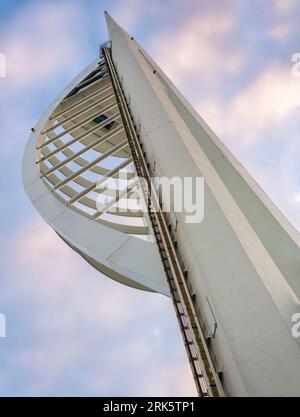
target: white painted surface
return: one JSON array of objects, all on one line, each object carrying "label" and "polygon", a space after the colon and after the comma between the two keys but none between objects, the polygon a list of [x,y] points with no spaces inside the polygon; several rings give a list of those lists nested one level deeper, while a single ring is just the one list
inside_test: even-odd
[{"label": "white painted surface", "polygon": [[300,238],[297,232],[197,114],[190,104],[185,100],[160,69],[132,38],[117,25],[110,16],[106,15],[112,47],[113,59],[127,97],[130,98],[130,106],[136,125],[141,124],[141,137],[148,155],[155,160],[159,175],[187,177],[205,176],[205,213],[203,222],[199,224],[185,224],[184,214],[177,213],[178,223],[177,240],[185,261],[198,303],[203,310],[205,299],[207,297],[215,315],[218,326],[212,345],[224,374],[225,385],[229,395],[270,396],[300,396],[300,341],[291,336],[292,314],[300,311]]}]

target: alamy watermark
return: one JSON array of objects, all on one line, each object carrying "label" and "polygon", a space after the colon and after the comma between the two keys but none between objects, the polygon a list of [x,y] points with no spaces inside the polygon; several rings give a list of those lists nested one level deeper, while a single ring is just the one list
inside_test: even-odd
[{"label": "alamy watermark", "polygon": [[161,211],[168,213],[172,211],[175,213],[184,213],[186,223],[201,223],[204,217],[204,177],[183,177],[185,178],[177,177],[152,177],[152,185],[157,195],[161,196]]},{"label": "alamy watermark", "polygon": [[299,78],[300,76],[300,53],[294,53],[292,56],[291,60],[293,64],[291,69],[292,75],[295,78]]},{"label": "alamy watermark", "polygon": [[5,78],[6,76],[6,58],[5,54],[1,53],[0,54],[0,78]]},{"label": "alamy watermark", "polygon": [[0,313],[0,337],[2,337],[2,338],[6,337],[6,318],[4,314]]},{"label": "alamy watermark", "polygon": [[[129,173],[122,173],[121,177],[111,178],[102,177],[97,186],[96,189],[101,192],[96,199],[96,204],[99,215],[106,212],[113,213],[131,212],[137,209],[128,197],[136,187],[144,192],[138,192],[139,205],[138,210],[147,213],[150,199],[152,203],[150,208],[154,211],[160,210],[167,213],[183,213],[185,223],[201,223],[204,217],[204,177],[152,177],[149,184],[145,178],[139,177],[132,178]],[[108,196],[103,200],[103,194]],[[122,205],[117,203],[122,201]]]},{"label": "alamy watermark", "polygon": [[294,313],[292,316],[291,321],[296,324],[294,324],[291,329],[292,335],[292,336],[296,338],[300,337],[300,313]]}]

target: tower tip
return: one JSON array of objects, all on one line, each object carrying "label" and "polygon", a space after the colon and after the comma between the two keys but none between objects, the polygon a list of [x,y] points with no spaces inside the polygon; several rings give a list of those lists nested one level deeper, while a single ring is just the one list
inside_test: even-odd
[{"label": "tower tip", "polygon": [[112,40],[113,34],[114,33],[119,33],[121,32],[126,33],[122,27],[115,21],[109,13],[105,10],[104,13],[105,18],[107,27],[108,29],[109,39]]}]

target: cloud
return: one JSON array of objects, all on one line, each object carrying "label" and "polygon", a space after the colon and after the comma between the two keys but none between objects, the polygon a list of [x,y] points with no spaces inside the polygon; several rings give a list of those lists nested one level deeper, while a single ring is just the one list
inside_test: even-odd
[{"label": "cloud", "polygon": [[[239,91],[225,102],[218,99],[203,100],[198,104],[197,108],[199,112],[217,132],[231,141],[238,140],[242,146],[247,146],[252,145],[261,138],[262,133],[266,133],[268,129],[274,130],[277,127],[288,121],[290,117],[298,117],[300,102],[300,83],[291,76],[291,70],[289,66],[284,67],[275,63],[270,65],[265,69],[244,88]],[[266,134],[265,140],[272,136]]]},{"label": "cloud", "polygon": [[134,26],[138,19],[140,13],[144,4],[144,2],[139,0],[129,0],[126,2],[122,2],[121,4],[117,4],[112,10],[111,14],[114,19],[125,27],[127,28],[131,28]]},{"label": "cloud", "polygon": [[45,2],[37,3],[24,7],[9,21],[1,27],[2,46],[7,62],[7,77],[5,82],[9,84],[10,89],[29,88],[31,84],[39,83],[58,73],[72,74],[74,66],[79,62],[84,63],[84,56],[77,51],[84,51],[83,44],[86,44],[87,34],[86,25],[81,24],[84,17],[84,11],[77,2],[71,2],[67,1],[61,2],[56,1],[52,2]]},{"label": "cloud", "polygon": [[300,148],[299,135],[300,81],[291,76],[290,67],[273,63],[264,69],[243,88],[226,99],[216,95],[199,101],[196,107],[199,113],[208,124],[243,163],[260,185],[294,225],[300,230],[300,214],[297,196],[300,185],[299,168]]},{"label": "cloud", "polygon": [[[199,113],[209,125],[238,157],[285,213],[296,225],[300,225],[300,216],[293,207],[298,207],[293,196],[299,186],[299,179],[292,173],[290,145],[293,142],[300,108],[300,81],[292,77],[290,62],[283,63],[270,51],[270,45],[279,45],[290,38],[294,30],[280,15],[273,18],[262,29],[260,39],[261,45],[254,45],[250,38],[254,27],[238,28],[241,23],[238,9],[217,10],[213,7],[190,15],[179,25],[156,38],[152,46],[155,58],[167,74],[190,99]],[[281,7],[285,14],[292,10],[294,2],[288,2],[283,7],[281,3],[276,5],[276,11]]]},{"label": "cloud", "polygon": [[268,33],[267,33],[269,37],[275,40],[280,41],[286,40],[287,38],[291,33],[291,26],[286,22],[282,22],[275,24],[272,29],[270,29]]},{"label": "cloud", "polygon": [[[194,395],[195,392],[180,334],[170,300],[156,294],[146,293],[126,287],[107,278],[91,267],[73,251],[40,219],[34,219],[25,224],[7,239],[1,241],[1,253],[15,269],[9,280],[1,281],[7,307],[14,304],[14,317],[7,313],[10,347],[2,352],[7,361],[2,373],[7,376],[0,383],[0,393],[14,392],[19,395],[147,395]],[[23,375],[18,387],[14,387],[14,378]],[[164,376],[160,382],[157,378],[159,373]]]},{"label": "cloud", "polygon": [[144,0],[125,0],[127,1],[117,2],[116,5],[112,8],[111,12],[108,10],[114,20],[131,33],[137,24],[145,15],[149,16],[159,11],[159,9],[154,1],[149,2]]},{"label": "cloud", "polygon": [[[78,298],[69,300],[75,311],[80,307],[83,319],[96,321],[100,317],[103,325],[117,328],[129,321],[133,313],[131,309],[124,308],[126,301],[121,285],[117,283],[107,284],[110,280],[102,274],[96,271],[84,260],[63,242],[53,230],[38,217],[36,220],[29,222],[15,238],[10,243],[9,247],[14,248],[11,252],[11,257],[18,267],[28,272],[20,277],[17,291],[26,292],[31,296],[45,297],[52,306],[72,294]],[[80,285],[87,270],[91,273],[91,277],[97,275],[98,284],[102,283],[102,289],[106,292],[109,286],[109,297],[101,297],[101,303],[95,296],[88,300],[89,289],[87,294],[72,292],[73,286]],[[54,319],[63,320],[68,325],[78,325],[73,320],[72,315],[62,315],[66,311],[60,306],[57,316],[47,316],[43,318],[41,325],[51,327]],[[130,292],[126,294],[130,301]]]},{"label": "cloud", "polygon": [[293,192],[292,196],[290,200],[291,203],[294,204],[298,204],[299,206],[300,202],[300,192]]},{"label": "cloud", "polygon": [[296,5],[296,1],[294,0],[283,0],[285,1],[280,0],[276,0],[273,2],[273,6],[275,10],[278,14],[286,13],[292,11]]},{"label": "cloud", "polygon": [[[24,5],[4,23],[0,27],[1,51],[6,55],[6,78],[1,80],[1,128],[2,134],[6,139],[2,145],[5,158],[12,152],[17,153],[23,148],[27,133],[34,124],[41,111],[45,109],[65,85],[73,79],[97,54],[97,50],[92,51],[92,45],[88,42],[89,32],[89,21],[80,2],[62,1],[54,1],[32,2]],[[20,140],[24,139],[20,147]]]},{"label": "cloud", "polygon": [[213,80],[220,71],[226,73],[235,73],[240,67],[242,63],[241,56],[238,50],[230,49],[226,47],[226,41],[230,35],[234,24],[234,15],[227,11],[218,12],[215,9],[213,12],[199,13],[193,16],[189,16],[183,24],[175,29],[158,37],[153,43],[154,54],[163,69],[174,82],[178,85],[185,84],[191,75],[196,75],[200,80],[203,75],[206,81]]}]

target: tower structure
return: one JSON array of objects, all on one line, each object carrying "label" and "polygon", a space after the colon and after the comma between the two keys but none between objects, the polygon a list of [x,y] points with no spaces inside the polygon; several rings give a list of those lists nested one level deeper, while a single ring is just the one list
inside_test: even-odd
[{"label": "tower structure", "polygon": [[[198,391],[200,396],[265,396],[300,395],[300,340],[293,333],[294,320],[300,312],[300,239],[298,233],[206,124],[142,47],[105,12],[110,42],[101,45],[99,57],[64,90],[46,111],[32,132],[25,150],[23,165],[23,181],[27,194],[41,215],[65,242],[97,269],[114,280],[139,289],[157,292],[171,297]],[[176,211],[172,206],[164,212],[165,194],[157,192],[152,183],[152,177],[181,178],[204,178],[204,215],[199,222],[186,222],[186,210]]]}]

